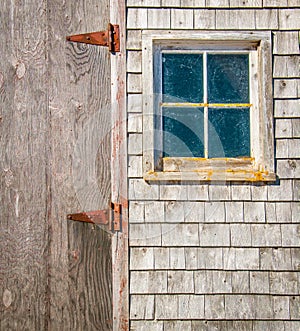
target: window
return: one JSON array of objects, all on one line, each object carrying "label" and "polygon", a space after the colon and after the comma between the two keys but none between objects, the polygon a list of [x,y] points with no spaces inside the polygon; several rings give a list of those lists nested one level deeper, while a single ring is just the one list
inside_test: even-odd
[{"label": "window", "polygon": [[191,32],[189,39],[188,32],[172,31],[172,33],[147,31],[143,34],[144,130],[144,176],[146,180],[220,180],[243,181],[271,181],[275,180],[272,121],[272,90],[270,44],[270,33],[233,33]]}]

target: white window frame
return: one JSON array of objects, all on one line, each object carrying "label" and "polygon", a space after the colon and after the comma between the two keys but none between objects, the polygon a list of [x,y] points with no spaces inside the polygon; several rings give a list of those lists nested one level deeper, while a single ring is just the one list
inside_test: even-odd
[{"label": "white window frame", "polygon": [[[273,181],[277,179],[274,170],[274,147],[273,124],[272,69],[271,32],[251,32],[245,31],[241,32],[221,31],[217,32],[207,31],[186,31],[177,30],[173,31],[145,30],[143,34],[143,139],[143,167],[144,179],[148,181],[215,181]],[[251,158],[216,158],[212,159],[198,158],[162,158],[155,150],[161,151],[163,146],[155,146],[157,142],[162,140],[162,130],[155,130],[155,117],[161,115],[158,106],[161,93],[154,93],[161,90],[161,67],[160,58],[163,50],[171,51],[175,50],[180,52],[181,50],[195,52],[203,50],[221,51],[235,51],[239,52],[245,50],[249,51],[250,71],[249,69],[250,80],[249,84],[251,109],[250,121],[251,151]]]}]

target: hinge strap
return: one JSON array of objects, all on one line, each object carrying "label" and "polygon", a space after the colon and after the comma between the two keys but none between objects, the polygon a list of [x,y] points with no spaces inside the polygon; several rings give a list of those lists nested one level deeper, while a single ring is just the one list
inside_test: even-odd
[{"label": "hinge strap", "polygon": [[88,33],[69,36],[66,37],[67,41],[76,42],[82,43],[109,47],[109,51],[113,53],[116,52],[120,52],[120,40],[119,25],[114,25],[110,23],[109,23],[106,31],[94,32]]},{"label": "hinge strap", "polygon": [[117,203],[111,203],[111,209],[101,210],[71,214],[67,215],[67,219],[70,220],[82,222],[90,223],[98,225],[103,225],[109,228],[109,231],[121,231],[122,215],[122,205]]},{"label": "hinge strap", "polygon": [[108,209],[106,210],[100,210],[88,212],[84,212],[72,214],[67,215],[67,219],[70,220],[84,222],[100,225],[108,225],[109,223],[109,211]]}]

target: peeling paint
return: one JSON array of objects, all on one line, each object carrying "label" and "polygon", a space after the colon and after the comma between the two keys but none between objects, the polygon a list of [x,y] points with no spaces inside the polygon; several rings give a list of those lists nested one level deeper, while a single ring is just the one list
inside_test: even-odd
[{"label": "peeling paint", "polygon": [[18,79],[22,79],[24,76],[26,72],[26,68],[24,63],[19,61],[18,61],[15,66],[16,70],[16,75]]},{"label": "peeling paint", "polygon": [[12,294],[10,290],[6,289],[5,288],[3,295],[3,303],[6,308],[10,307],[13,301]]},{"label": "peeling paint", "polygon": [[15,212],[17,219],[19,216],[19,193],[16,192],[15,203]]},{"label": "peeling paint", "polygon": [[4,76],[2,72],[0,72],[0,89],[3,87],[4,83]]}]

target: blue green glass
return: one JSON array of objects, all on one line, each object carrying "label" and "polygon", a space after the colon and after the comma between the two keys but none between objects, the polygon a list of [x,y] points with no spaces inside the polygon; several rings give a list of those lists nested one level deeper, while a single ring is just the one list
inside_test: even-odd
[{"label": "blue green glass", "polygon": [[250,157],[250,108],[210,108],[208,111],[208,135],[209,139],[208,146],[208,154],[209,158],[224,157]]},{"label": "blue green glass", "polygon": [[207,54],[208,94],[208,103],[249,103],[249,54]]},{"label": "blue green glass", "polygon": [[171,157],[204,157],[204,123],[203,108],[165,108],[163,110],[163,155]]},{"label": "blue green glass", "polygon": [[203,54],[162,54],[162,84],[163,102],[178,102],[203,103]]}]

